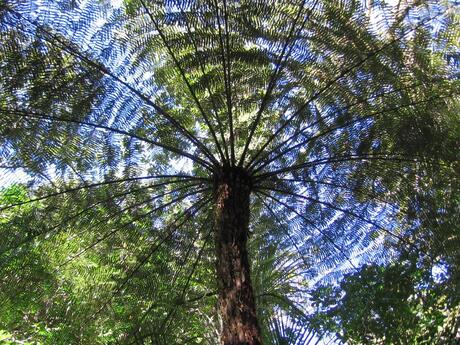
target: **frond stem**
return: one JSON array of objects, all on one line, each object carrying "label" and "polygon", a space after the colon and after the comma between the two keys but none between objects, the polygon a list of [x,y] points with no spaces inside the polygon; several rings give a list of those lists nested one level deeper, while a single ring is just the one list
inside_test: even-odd
[{"label": "frond stem", "polygon": [[[164,33],[143,0],[139,0],[142,6],[146,12],[158,33],[162,41],[174,63],[182,78],[186,85],[204,120],[206,124],[210,131],[222,160],[225,159],[218,140],[215,131],[208,118],[190,83],[187,77],[186,77],[184,69],[181,66],[168,42]],[[220,166],[218,161],[211,152],[207,149],[206,151],[209,153],[209,157],[216,166]]]},{"label": "frond stem", "polygon": [[225,92],[227,100],[227,111],[229,130],[230,153],[231,157],[230,161],[230,165],[234,165],[236,160],[235,157],[235,144],[233,122],[232,106],[231,95],[231,86],[230,77],[228,74],[229,68],[228,70],[227,64],[230,64],[230,61],[227,61],[228,55],[226,56],[224,48],[224,40],[222,31],[221,20],[219,12],[219,3],[215,0],[214,4],[216,12],[216,16],[218,31],[222,63],[224,80]]},{"label": "frond stem", "polygon": [[286,203],[271,195],[259,189],[265,189],[259,187],[258,190],[259,193],[273,200],[295,214],[299,217],[304,221],[312,226],[325,237],[327,241],[331,243],[336,250],[347,260],[354,269],[358,269],[356,267],[351,260],[348,255],[345,254],[344,250],[333,241],[332,238],[323,231],[310,220],[298,212],[297,210]]},{"label": "frond stem", "polygon": [[[208,84],[206,84],[206,89],[207,89],[217,123],[219,132],[224,150],[225,155],[223,159],[224,165],[230,162],[230,158],[223,128],[224,128],[219,115],[218,108],[214,99],[213,94]],[[204,64],[201,60],[197,43],[193,38],[193,36],[188,20],[185,19],[185,23],[187,28],[188,34],[193,45],[196,53],[197,58],[199,62],[201,72],[204,77],[205,73]],[[181,9],[182,16],[187,17],[182,9]]]},{"label": "frond stem", "polygon": [[412,244],[408,243],[404,238],[381,226],[375,222],[364,217],[348,209],[344,209],[335,205],[331,203],[314,198],[289,191],[277,188],[271,187],[265,187],[259,186],[260,189],[272,191],[276,193],[289,195],[295,198],[304,200],[323,205],[332,209],[339,212],[352,216],[365,222],[377,228],[378,229],[383,231],[389,235],[395,238],[399,241],[403,242],[412,246]]},{"label": "frond stem", "polygon": [[300,249],[297,245],[296,241],[292,238],[291,234],[286,229],[283,223],[272,209],[264,200],[259,194],[260,194],[264,195],[259,191],[257,191],[256,194],[257,198],[262,202],[264,206],[271,214],[275,220],[276,220],[280,227],[286,235],[291,243],[293,245],[304,264],[307,268],[309,266],[306,259],[302,253],[301,253]]},{"label": "frond stem", "polygon": [[353,103],[349,104],[330,114],[322,117],[316,121],[309,124],[296,131],[290,136],[277,145],[272,149],[268,151],[264,151],[261,158],[257,159],[255,157],[250,161],[247,167],[250,170],[254,170],[252,169],[262,162],[265,157],[276,151],[300,135],[304,135],[307,130],[317,125],[321,122],[337,115],[348,111],[352,108],[356,106],[394,93],[411,90],[416,87],[423,85],[423,83],[415,83],[411,85],[410,84],[410,88],[400,88],[396,89],[386,92],[382,92],[372,96],[365,99],[360,99]]},{"label": "frond stem", "polygon": [[310,142],[332,133],[340,129],[346,128],[352,125],[387,113],[388,112],[396,111],[408,107],[422,104],[432,102],[433,100],[440,99],[447,96],[442,97],[433,97],[422,101],[416,102],[412,102],[395,107],[386,109],[364,116],[356,118],[343,124],[338,126],[332,127],[322,132],[320,132],[294,145],[287,148],[266,161],[261,165],[252,171],[253,175],[260,171],[269,164],[277,159],[294,150],[302,147]]},{"label": "frond stem", "polygon": [[[45,231],[40,232],[28,237],[24,241],[17,243],[14,247],[8,248],[2,252],[0,252],[0,257],[9,251],[16,249],[25,244],[32,241],[36,238],[50,233],[59,228],[62,227],[70,221],[78,217],[91,210],[96,206],[105,202],[112,201],[115,199],[128,195],[137,191],[158,187],[165,185],[165,183],[161,183],[144,187],[113,195],[108,198],[95,202],[86,207],[82,210],[71,216],[67,217],[63,220]],[[98,225],[110,220],[111,217],[118,216],[118,217],[127,211],[133,208],[141,206],[145,204],[153,201],[161,197],[174,193],[184,189],[200,185],[200,183],[195,183],[193,184],[187,185],[153,197],[126,207],[114,213],[112,213],[104,217],[96,223]]]},{"label": "frond stem", "polygon": [[[263,97],[258,111],[256,117],[251,126],[248,138],[246,142],[241,156],[238,165],[242,166],[254,134],[257,127],[261,119],[262,114],[269,102],[270,97],[278,78],[281,74],[284,67],[293,49],[295,41],[291,42],[297,22],[302,14],[306,0],[304,0],[301,4],[291,27],[280,55],[276,64],[276,67],[270,77],[268,85]],[[319,1],[317,0],[316,1],[311,10],[306,16],[296,33],[296,35],[302,30],[310,15],[313,11]]]},{"label": "frond stem", "polygon": [[383,51],[394,44],[398,42],[415,30],[423,26],[423,25],[440,16],[442,14],[438,14],[424,21],[422,21],[417,25],[403,34],[398,37],[394,38],[389,42],[383,45],[379,48],[367,54],[366,57],[348,67],[341,72],[334,78],[324,85],[321,89],[316,92],[296,111],[272,134],[264,144],[257,152],[253,157],[250,164],[259,157],[259,156],[270,143],[280,134],[282,130],[288,126],[290,122],[302,112],[309,104],[313,102],[317,99],[332,86],[341,79],[350,73],[355,69],[361,66],[365,63],[370,59],[375,57]]},{"label": "frond stem", "polygon": [[[204,199],[206,198],[202,198],[189,207],[166,228],[170,229],[163,238],[158,241],[153,245],[151,249],[127,275],[123,280],[112,293],[111,296],[94,315],[95,316],[99,314],[113,299],[115,295],[121,292],[128,282],[160,247],[166,241],[183,225],[188,221],[204,207],[212,198]],[[181,223],[175,226],[173,225],[176,223],[183,217],[186,217]],[[198,205],[199,205],[196,210],[190,211]]]},{"label": "frond stem", "polygon": [[186,182],[189,180],[193,180],[210,181],[209,179],[184,175],[151,175],[149,176],[141,176],[101,182],[90,184],[81,185],[76,187],[53,193],[40,197],[35,198],[25,201],[13,204],[0,208],[0,212],[1,212],[14,207],[24,205],[29,203],[41,201],[51,197],[53,197],[68,193],[70,193],[84,189],[89,189],[105,185],[120,183],[149,179],[174,178],[179,178],[183,180],[168,181],[159,185],[164,185],[179,182]]},{"label": "frond stem", "polygon": [[[208,189],[202,189],[197,191],[191,192],[181,196],[173,199],[169,202],[155,208],[129,221],[122,224],[115,229],[107,233],[100,237],[94,242],[80,251],[58,266],[58,269],[66,265],[86,252],[112,236],[122,229],[133,224],[133,223],[167,207],[178,201],[182,200],[188,197],[199,193]],[[171,194],[178,191],[179,189],[174,190],[155,197],[134,206],[141,206],[141,205],[152,201],[166,195]],[[129,209],[134,207],[132,204],[130,207],[122,210],[124,212]],[[103,219],[96,224],[102,223],[108,219]],[[184,188],[188,188],[191,186],[187,186]],[[122,212],[117,212],[120,214]]]},{"label": "frond stem", "polygon": [[364,160],[378,160],[396,162],[400,162],[415,163],[419,162],[417,158],[411,157],[406,158],[403,156],[390,156],[387,154],[376,154],[372,155],[368,154],[366,155],[349,155],[321,158],[316,160],[303,163],[272,171],[254,176],[254,181],[260,181],[276,175],[297,170],[309,167],[320,165],[340,162],[344,162]]},{"label": "frond stem", "polygon": [[104,130],[127,136],[152,145],[160,147],[166,150],[190,159],[210,171],[213,171],[213,167],[206,161],[196,156],[174,147],[162,143],[158,141],[153,140],[122,130],[107,126],[86,121],[79,120],[62,117],[41,114],[28,110],[16,109],[0,108],[0,112],[30,118],[61,122],[70,123],[74,123],[81,126],[86,126],[101,130]]},{"label": "frond stem", "polygon": [[97,70],[125,87],[147,104],[152,107],[155,111],[166,119],[171,125],[177,129],[197,147],[213,162],[213,157],[209,152],[204,144],[194,135],[184,127],[166,111],[161,107],[155,103],[146,95],[119,77],[100,62],[92,59],[86,56],[75,47],[67,43],[60,37],[35,21],[27,18],[13,9],[5,6],[6,10],[12,13],[20,19],[23,19],[35,27],[44,34],[44,39],[48,41],[51,44],[56,46],[56,42],[59,47],[71,55],[93,67]]}]

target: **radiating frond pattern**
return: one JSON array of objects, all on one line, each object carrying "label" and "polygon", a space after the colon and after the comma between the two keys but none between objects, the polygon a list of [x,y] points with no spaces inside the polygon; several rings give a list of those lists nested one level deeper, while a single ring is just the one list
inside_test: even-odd
[{"label": "radiating frond pattern", "polygon": [[[1,1],[0,10],[0,174],[5,182],[0,207],[0,285],[13,284],[31,290],[48,306],[27,316],[57,329],[54,343],[67,343],[180,344],[218,344],[222,323],[217,308],[218,285],[215,279],[215,224],[217,177],[222,168],[243,169],[251,179],[250,221],[248,246],[258,315],[265,344],[309,344],[321,339],[335,340],[315,329],[309,318],[308,289],[323,282],[334,282],[366,263],[383,263],[393,260],[395,246],[421,251],[422,228],[434,229],[448,218],[453,206],[446,199],[445,211],[433,217],[423,205],[431,196],[428,186],[442,186],[458,167],[458,138],[450,129],[459,124],[455,110],[459,89],[458,41],[458,10],[448,2],[410,1],[396,8],[382,2],[339,1],[301,0],[278,1],[232,0],[161,1],[129,0],[118,4],[107,1],[44,1]],[[30,286],[30,267],[42,272],[35,286]],[[442,237],[433,236],[433,241],[447,252],[456,250],[442,244]],[[80,292],[81,300],[73,300],[71,290]],[[14,328],[18,320],[11,319],[6,327]],[[5,294],[10,306],[15,297]]]}]

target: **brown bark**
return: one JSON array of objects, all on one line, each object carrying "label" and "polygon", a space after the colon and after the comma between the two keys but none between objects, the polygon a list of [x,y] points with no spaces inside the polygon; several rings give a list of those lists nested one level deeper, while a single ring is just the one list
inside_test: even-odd
[{"label": "brown bark", "polygon": [[257,345],[262,344],[260,330],[257,320],[254,296],[250,278],[250,268],[246,246],[248,237],[249,223],[249,201],[251,185],[250,178],[242,168],[224,168],[215,176],[216,206],[215,231],[216,249],[216,266],[219,289],[219,309],[223,324],[223,330],[221,338],[221,345]]}]

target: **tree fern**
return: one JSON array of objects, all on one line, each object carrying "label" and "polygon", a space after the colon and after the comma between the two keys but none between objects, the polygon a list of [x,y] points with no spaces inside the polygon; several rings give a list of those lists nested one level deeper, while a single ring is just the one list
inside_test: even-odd
[{"label": "tree fern", "polygon": [[[446,124],[459,122],[454,112],[458,88],[458,66],[449,57],[458,52],[458,14],[453,4],[422,1],[389,6],[383,2],[275,1],[157,1],[131,0],[118,5],[102,2],[46,1],[36,2],[4,1],[0,4],[1,75],[0,88],[1,168],[5,177],[20,171],[27,176],[28,196],[19,200],[3,199],[1,263],[10,278],[19,257],[27,261],[42,250],[46,257],[45,270],[63,275],[56,287],[77,292],[57,299],[68,306],[45,311],[48,328],[61,324],[53,334],[65,334],[74,343],[145,343],[298,344],[323,337],[308,320],[307,282],[333,281],[369,262],[382,263],[395,257],[395,245],[417,251],[419,245],[412,221],[431,223],[423,204],[414,207],[414,192],[426,187],[428,194],[445,187],[445,174],[456,179],[458,133]],[[71,320],[64,333],[63,320]],[[16,328],[13,320],[5,327]]]}]

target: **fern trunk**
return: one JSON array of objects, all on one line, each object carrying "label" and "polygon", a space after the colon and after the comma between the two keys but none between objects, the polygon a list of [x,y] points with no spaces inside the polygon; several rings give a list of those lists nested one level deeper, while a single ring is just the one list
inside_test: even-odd
[{"label": "fern trunk", "polygon": [[249,202],[251,186],[250,178],[242,168],[224,168],[216,175],[216,216],[215,221],[216,259],[216,266],[219,289],[219,309],[223,324],[223,330],[221,338],[221,345],[262,344],[260,330],[257,319],[255,301],[250,276],[250,268],[248,256],[247,245],[249,226]]}]

